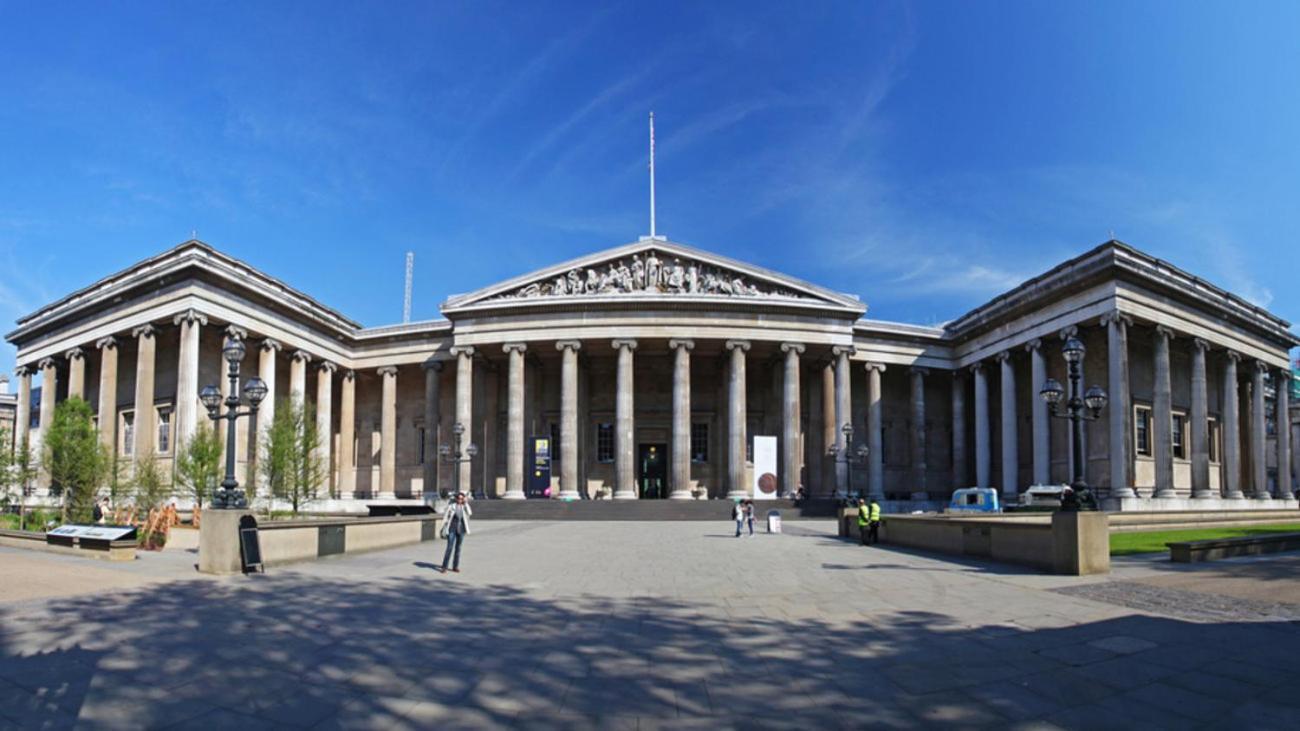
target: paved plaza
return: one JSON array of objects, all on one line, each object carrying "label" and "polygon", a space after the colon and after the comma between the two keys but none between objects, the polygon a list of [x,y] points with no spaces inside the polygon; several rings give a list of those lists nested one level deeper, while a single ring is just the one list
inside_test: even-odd
[{"label": "paved plaza", "polygon": [[1293,557],[1230,561],[1198,568],[1124,558],[1109,577],[1068,578],[887,548],[864,548],[834,537],[831,522],[787,522],[785,534],[735,539],[726,523],[479,523],[466,545],[462,575],[441,575],[432,569],[442,546],[437,543],[272,570],[268,575],[219,579],[198,576],[184,547],[150,555],[126,566],[0,548],[4,601],[0,602],[0,728],[263,728],[293,726],[368,728],[856,728],[860,727],[1185,728],[1283,729],[1300,727],[1300,697],[1293,686],[1300,640],[1300,562]]}]

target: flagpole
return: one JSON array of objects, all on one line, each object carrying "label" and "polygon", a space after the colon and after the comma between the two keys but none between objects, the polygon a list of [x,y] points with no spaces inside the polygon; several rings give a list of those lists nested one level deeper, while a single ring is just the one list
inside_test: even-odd
[{"label": "flagpole", "polygon": [[655,238],[656,234],[655,201],[655,180],[654,139],[654,114],[651,110],[649,117],[650,153],[649,164],[650,186],[650,239]]}]

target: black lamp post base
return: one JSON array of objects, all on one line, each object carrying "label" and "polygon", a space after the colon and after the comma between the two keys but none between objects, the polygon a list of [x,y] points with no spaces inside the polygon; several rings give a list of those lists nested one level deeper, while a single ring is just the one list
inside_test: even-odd
[{"label": "black lamp post base", "polygon": [[238,488],[228,488],[222,487],[217,490],[213,497],[211,504],[212,508],[217,509],[246,509],[248,506],[246,498],[242,490]]}]

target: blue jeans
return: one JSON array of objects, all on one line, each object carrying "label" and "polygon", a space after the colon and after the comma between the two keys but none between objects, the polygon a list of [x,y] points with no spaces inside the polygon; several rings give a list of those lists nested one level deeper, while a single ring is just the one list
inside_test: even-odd
[{"label": "blue jeans", "polygon": [[458,569],[460,557],[461,549],[465,536],[454,532],[448,531],[446,538],[447,543],[442,565],[444,572],[448,567],[449,560],[453,569]]},{"label": "blue jeans", "polygon": [[744,525],[745,522],[743,518],[738,518],[736,521],[736,538],[741,536]]}]

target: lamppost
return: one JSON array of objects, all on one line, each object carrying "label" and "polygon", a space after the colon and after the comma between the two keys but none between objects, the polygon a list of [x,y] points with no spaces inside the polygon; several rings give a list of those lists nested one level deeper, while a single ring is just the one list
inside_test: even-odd
[{"label": "lamppost", "polygon": [[225,414],[219,411],[224,400],[217,386],[207,385],[199,393],[200,400],[207,409],[211,421],[227,420],[226,469],[225,478],[212,498],[212,507],[220,509],[247,508],[247,500],[235,477],[236,443],[236,420],[241,417],[256,415],[258,407],[267,394],[268,389],[264,381],[258,377],[251,378],[243,385],[243,396],[250,408],[240,411],[241,402],[239,383],[240,364],[245,356],[245,347],[241,340],[232,338],[226,341],[222,350],[223,356],[228,365],[227,377],[230,383],[229,395],[224,398]]},{"label": "lamppost", "polygon": [[454,487],[453,494],[460,492],[459,477],[459,464],[471,461],[478,453],[478,447],[472,442],[462,450],[462,441],[466,430],[462,423],[456,422],[452,429],[454,437],[454,445],[442,444],[439,449],[440,456],[443,462],[453,465],[453,483]]},{"label": "lamppost", "polygon": [[[844,446],[832,445],[828,448],[828,453],[836,463],[842,463],[846,464],[847,480],[847,486],[850,491],[853,485],[852,476],[853,465],[860,465],[865,463],[870,449],[865,445],[859,445],[856,450],[852,450],[854,428],[851,423],[846,422],[840,429],[844,436]],[[848,498],[846,493],[842,498]]]},{"label": "lamppost", "polygon": [[1071,436],[1074,457],[1073,461],[1072,492],[1062,498],[1062,511],[1097,510],[1097,503],[1088,486],[1084,476],[1083,427],[1084,422],[1098,419],[1108,400],[1105,391],[1095,384],[1084,391],[1082,385],[1082,364],[1086,349],[1083,343],[1075,337],[1069,337],[1062,351],[1068,366],[1069,394],[1057,380],[1049,378],[1041,385],[1040,396],[1048,404],[1052,417],[1067,419],[1071,425]]}]

